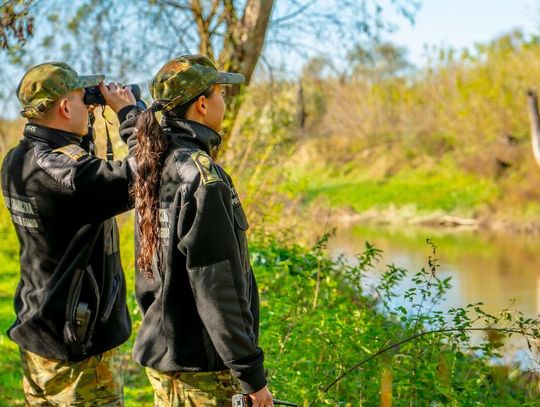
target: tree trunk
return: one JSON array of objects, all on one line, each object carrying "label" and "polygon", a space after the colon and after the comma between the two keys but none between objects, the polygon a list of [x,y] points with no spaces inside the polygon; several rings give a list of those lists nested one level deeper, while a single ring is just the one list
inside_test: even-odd
[{"label": "tree trunk", "polygon": [[537,96],[536,92],[532,90],[527,91],[528,98],[529,116],[530,120],[531,130],[531,137],[532,147],[533,153],[537,163],[540,165],[540,115],[539,113]]},{"label": "tree trunk", "polygon": [[306,112],[304,95],[303,86],[301,79],[298,81],[297,92],[297,96],[296,100],[297,104],[297,122],[300,133],[303,134],[305,127],[305,123],[307,114]]},{"label": "tree trunk", "polygon": [[[224,1],[225,7],[228,36],[225,41],[219,60],[220,66],[224,69],[242,73],[246,79],[245,85],[249,85],[254,71],[261,54],[264,44],[272,10],[275,0],[247,0],[242,17],[239,22],[231,4],[228,8],[228,1]],[[227,113],[224,131],[224,145],[229,140],[243,99],[240,93],[240,87],[235,86],[226,88]]]},{"label": "tree trunk", "polygon": [[248,0],[245,8],[240,27],[240,52],[239,59],[240,71],[246,78],[246,84],[249,84],[264,45],[270,17],[275,0]]}]

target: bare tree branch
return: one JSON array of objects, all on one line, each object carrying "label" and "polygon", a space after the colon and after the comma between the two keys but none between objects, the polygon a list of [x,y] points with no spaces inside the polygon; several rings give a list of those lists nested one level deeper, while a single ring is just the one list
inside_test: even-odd
[{"label": "bare tree branch", "polygon": [[8,50],[13,47],[11,41],[13,38],[16,44],[23,46],[29,38],[32,37],[34,29],[34,17],[28,12],[34,1],[32,0],[12,0],[4,3],[0,9],[0,49]]},{"label": "bare tree branch", "polygon": [[307,11],[310,7],[319,1],[320,0],[311,0],[304,4],[299,6],[299,8],[287,15],[271,21],[270,24],[272,26],[276,26],[284,22],[286,22],[292,20],[296,18]]},{"label": "bare tree branch", "polygon": [[176,9],[190,12],[192,11],[191,7],[186,4],[181,4],[184,2],[180,2],[171,0],[159,0],[155,3],[165,6],[169,6]]}]

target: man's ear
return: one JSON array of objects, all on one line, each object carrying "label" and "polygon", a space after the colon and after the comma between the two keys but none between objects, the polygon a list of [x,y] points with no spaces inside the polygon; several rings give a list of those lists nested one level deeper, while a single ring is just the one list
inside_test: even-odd
[{"label": "man's ear", "polygon": [[69,119],[70,117],[70,109],[69,102],[68,98],[62,98],[59,100],[58,107],[58,111],[61,116]]}]

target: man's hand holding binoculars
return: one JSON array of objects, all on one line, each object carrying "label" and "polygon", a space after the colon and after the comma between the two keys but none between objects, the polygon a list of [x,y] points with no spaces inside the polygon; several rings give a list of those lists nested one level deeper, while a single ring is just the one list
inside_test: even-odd
[{"label": "man's hand holding binoculars", "polygon": [[122,87],[120,84],[110,83],[107,87],[102,81],[99,85],[99,90],[104,100],[109,107],[116,113],[125,107],[132,105],[136,105],[136,99],[131,90],[131,86]]}]

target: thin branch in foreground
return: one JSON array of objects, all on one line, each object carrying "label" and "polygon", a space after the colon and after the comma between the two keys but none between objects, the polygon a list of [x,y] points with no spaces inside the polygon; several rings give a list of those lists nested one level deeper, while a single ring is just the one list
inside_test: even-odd
[{"label": "thin branch in foreground", "polygon": [[404,339],[380,350],[363,360],[352,366],[323,388],[313,401],[309,403],[309,406],[314,406],[319,399],[319,395],[325,393],[346,376],[353,371],[359,368],[371,360],[389,351],[399,347],[404,344],[426,335],[432,334],[453,332],[476,331],[495,331],[499,332],[520,334],[526,336],[531,336],[535,337],[535,335],[526,331],[522,331],[506,328],[448,328],[444,329],[440,329],[422,332]]}]

